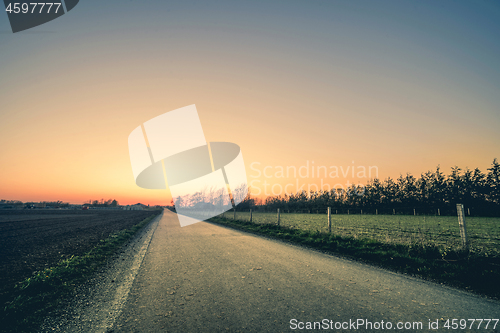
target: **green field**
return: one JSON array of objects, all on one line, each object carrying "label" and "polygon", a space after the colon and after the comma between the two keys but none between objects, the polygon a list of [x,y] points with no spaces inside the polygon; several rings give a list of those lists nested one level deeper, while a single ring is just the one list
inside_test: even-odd
[{"label": "green field", "polygon": [[[340,236],[358,238],[368,238],[386,243],[399,244],[431,244],[439,246],[444,250],[449,249],[458,249],[461,245],[461,240],[457,217],[447,216],[379,215],[361,215],[331,214],[332,233]],[[500,256],[500,218],[467,217],[466,222],[470,245],[470,251],[489,256]],[[280,225],[290,228],[324,232],[328,232],[328,220],[326,214],[307,214],[281,213],[280,218]],[[253,212],[253,222],[260,224],[277,224],[277,213],[265,213]],[[250,218],[250,212],[236,212],[236,219],[248,222]],[[233,212],[225,213],[226,218],[233,218]]]}]

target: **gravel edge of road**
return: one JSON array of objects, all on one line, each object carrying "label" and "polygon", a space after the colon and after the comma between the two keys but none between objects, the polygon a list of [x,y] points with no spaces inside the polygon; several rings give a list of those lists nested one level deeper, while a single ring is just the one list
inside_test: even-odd
[{"label": "gravel edge of road", "polygon": [[48,315],[40,328],[40,332],[97,332],[101,333],[112,332],[115,321],[120,314],[123,306],[128,298],[128,294],[141,265],[157,226],[163,215],[163,213],[154,218],[151,222],[142,229],[128,242],[86,283],[77,287],[71,299],[66,300],[60,309]]}]

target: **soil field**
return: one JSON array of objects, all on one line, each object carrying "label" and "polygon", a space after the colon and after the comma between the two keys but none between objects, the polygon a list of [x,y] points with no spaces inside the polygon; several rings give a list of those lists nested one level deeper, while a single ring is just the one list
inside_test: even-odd
[{"label": "soil field", "polygon": [[78,210],[0,210],[0,305],[3,307],[16,283],[29,277],[35,272],[53,266],[62,260],[75,256],[81,255],[93,248],[101,240],[121,230],[130,228],[156,212],[152,211],[93,210],[84,211]]}]

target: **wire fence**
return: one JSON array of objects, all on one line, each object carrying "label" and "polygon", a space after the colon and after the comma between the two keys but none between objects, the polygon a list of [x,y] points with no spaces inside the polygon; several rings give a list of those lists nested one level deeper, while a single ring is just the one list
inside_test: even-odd
[{"label": "wire fence", "polygon": [[[462,238],[457,217],[447,216],[405,215],[337,214],[332,210],[331,218],[331,233],[345,237],[362,238],[367,238],[391,244],[410,244],[433,245],[448,249],[456,249],[462,247]],[[469,250],[473,252],[496,256],[500,256],[500,218],[490,217],[472,217],[466,216],[466,220]],[[325,233],[329,232],[328,219],[328,214],[312,214],[279,212],[279,225],[284,227]],[[224,213],[225,218],[249,221],[259,224],[278,224],[278,213],[250,212],[231,212]]]}]

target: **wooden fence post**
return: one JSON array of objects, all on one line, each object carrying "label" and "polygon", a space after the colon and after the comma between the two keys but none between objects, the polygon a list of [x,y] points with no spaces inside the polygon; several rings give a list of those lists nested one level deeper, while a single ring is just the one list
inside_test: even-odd
[{"label": "wooden fence post", "polygon": [[393,209],[393,215],[395,215],[395,209]]},{"label": "wooden fence post", "polygon": [[252,222],[252,209],[250,209],[250,222]]},{"label": "wooden fence post", "polygon": [[361,216],[363,214],[363,210],[361,208],[361,214],[360,212]]},{"label": "wooden fence post", "polygon": [[279,227],[280,223],[280,210],[278,207],[277,212],[277,224]]},{"label": "wooden fence post", "polygon": [[331,209],[329,206],[327,211],[328,219],[328,232],[331,233]]},{"label": "wooden fence post", "polygon": [[349,210],[348,208],[347,213],[349,216]]},{"label": "wooden fence post", "polygon": [[378,209],[376,209],[376,215],[378,215]]},{"label": "wooden fence post", "polygon": [[463,204],[457,204],[456,207],[457,207],[457,211],[459,224],[460,232],[462,241],[462,245],[465,250],[468,250],[469,246],[467,234],[467,232],[465,220],[465,215],[464,208]]},{"label": "wooden fence post", "polygon": [[416,212],[415,208],[413,209],[414,215],[415,216],[416,216]]},{"label": "wooden fence post", "polygon": [[438,210],[438,216],[440,216],[440,209],[438,208],[437,212]]}]

